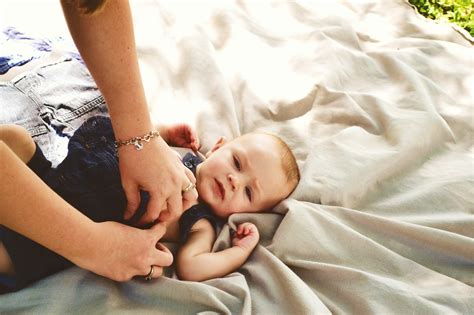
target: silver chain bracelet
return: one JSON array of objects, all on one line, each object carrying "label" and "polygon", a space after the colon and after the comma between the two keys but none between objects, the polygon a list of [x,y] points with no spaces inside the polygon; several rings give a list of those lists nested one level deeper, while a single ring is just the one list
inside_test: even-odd
[{"label": "silver chain bracelet", "polygon": [[157,131],[150,131],[150,132],[142,136],[135,137],[127,140],[119,140],[115,141],[115,147],[116,151],[119,147],[126,145],[134,145],[136,150],[138,151],[143,149],[143,141],[145,142],[149,142],[152,138],[161,136],[159,135],[161,134]]}]

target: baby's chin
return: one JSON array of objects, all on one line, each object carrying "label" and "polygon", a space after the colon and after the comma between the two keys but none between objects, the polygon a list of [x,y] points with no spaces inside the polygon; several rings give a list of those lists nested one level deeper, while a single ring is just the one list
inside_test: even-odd
[{"label": "baby's chin", "polygon": [[196,190],[197,188],[199,202],[202,203],[206,204],[208,206],[214,211],[213,203],[214,199],[214,195],[213,197],[212,192],[210,189],[206,189],[199,185],[197,185]]},{"label": "baby's chin", "polygon": [[210,206],[210,202],[208,200],[207,195],[201,188],[200,190],[200,186],[198,186],[196,187],[198,194],[198,199],[199,203],[203,203],[209,206]]},{"label": "baby's chin", "polygon": [[229,217],[231,213],[228,212],[228,211],[217,208],[213,208],[211,205],[210,207],[214,215],[218,216],[220,218],[224,218],[224,219]]},{"label": "baby's chin", "polygon": [[220,218],[227,218],[230,214],[223,210],[218,207],[213,206],[213,204],[211,203],[209,203],[202,199],[199,199],[200,203],[204,203],[205,204],[209,207],[213,214],[219,217]]},{"label": "baby's chin", "polygon": [[199,200],[201,204],[202,203],[206,204],[210,209],[214,215],[220,218],[226,218],[230,215],[227,211],[223,210],[218,207],[213,206],[213,204],[211,203],[209,203],[204,200],[200,198]]},{"label": "baby's chin", "polygon": [[[201,188],[198,184],[197,189],[199,198],[199,202],[205,204],[210,208],[214,215],[215,215],[221,218],[227,218],[230,214],[225,209],[221,209],[218,205],[214,205],[216,201],[215,198],[210,191],[205,191],[205,189],[199,189]],[[208,193],[211,195],[210,197],[206,194]]]}]

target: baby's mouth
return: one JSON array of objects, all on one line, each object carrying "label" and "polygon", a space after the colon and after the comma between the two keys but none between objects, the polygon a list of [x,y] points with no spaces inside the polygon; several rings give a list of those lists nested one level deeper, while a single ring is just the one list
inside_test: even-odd
[{"label": "baby's mouth", "polygon": [[218,195],[220,196],[223,201],[225,196],[225,191],[223,185],[216,179],[215,179]]}]

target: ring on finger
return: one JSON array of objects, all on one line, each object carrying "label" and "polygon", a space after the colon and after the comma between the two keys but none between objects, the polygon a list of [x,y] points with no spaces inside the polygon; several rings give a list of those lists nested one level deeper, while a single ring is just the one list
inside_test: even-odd
[{"label": "ring on finger", "polygon": [[147,281],[152,279],[153,274],[154,270],[154,266],[152,264],[150,267],[150,272],[145,276],[145,280],[147,280]]},{"label": "ring on finger", "polygon": [[188,186],[183,189],[182,190],[182,194],[186,193],[190,191],[196,187],[196,185],[194,183],[190,182]]}]

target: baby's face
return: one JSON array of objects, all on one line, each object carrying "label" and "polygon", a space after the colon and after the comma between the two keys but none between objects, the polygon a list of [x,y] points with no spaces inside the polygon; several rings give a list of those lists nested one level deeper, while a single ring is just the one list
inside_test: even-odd
[{"label": "baby's face", "polygon": [[271,136],[264,134],[252,133],[240,137],[227,143],[217,143],[208,158],[197,167],[197,187],[200,199],[210,206],[218,217],[228,217],[231,213],[248,212],[257,212],[270,208],[286,197],[291,191],[290,185],[287,181],[281,162],[280,150],[277,141]]}]

